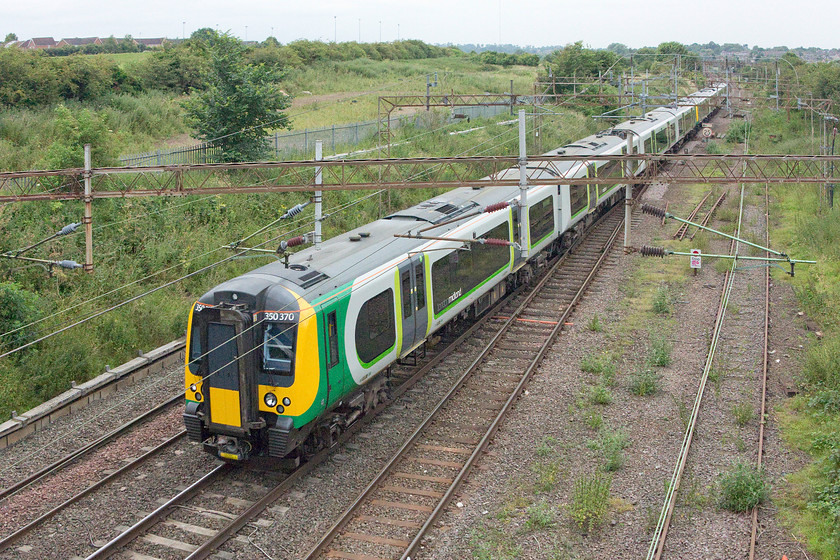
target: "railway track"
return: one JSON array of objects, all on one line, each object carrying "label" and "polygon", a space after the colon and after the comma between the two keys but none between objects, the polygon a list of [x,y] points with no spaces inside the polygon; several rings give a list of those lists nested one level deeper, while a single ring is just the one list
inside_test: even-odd
[{"label": "railway track", "polygon": [[567,254],[524,299],[511,302],[506,313],[497,319],[505,321],[503,326],[464,373],[457,383],[377,476],[308,554],[305,558],[342,558],[350,560],[406,559],[414,552],[476,463],[554,341],[600,267],[608,256],[621,227],[621,214],[613,209],[572,254]]},{"label": "railway track", "polygon": [[[350,439],[390,403],[398,399],[432,368],[458,349],[480,329],[494,327],[493,342],[472,365],[448,395],[471,395],[476,401],[476,417],[483,422],[499,416],[493,424],[497,427],[502,417],[495,409],[508,410],[544,354],[593,276],[595,267],[605,259],[608,251],[603,250],[615,240],[621,224],[621,208],[616,208],[603,219],[601,225],[576,244],[572,251],[561,257],[530,295],[524,296],[521,289],[496,306],[438,353],[427,357],[428,361],[413,368],[402,367],[394,376],[402,382],[393,392],[392,398],[341,436],[339,444]],[[122,558],[153,558],[164,547],[167,557],[175,556],[192,560],[210,557],[225,543],[291,490],[295,484],[331,455],[330,449],[320,452],[298,468],[285,475],[271,488],[236,480],[248,471],[248,467],[221,464],[133,525],[122,529],[120,533],[87,558],[93,560],[117,555]],[[461,457],[463,463],[468,444],[485,446],[490,436],[480,437],[479,430],[473,436],[460,438],[464,443],[454,442],[455,448],[441,445],[416,448],[434,453],[451,454]],[[456,426],[459,431],[464,429],[443,402],[436,410],[440,413],[449,410],[450,416],[437,426]],[[509,359],[528,375],[512,377],[498,371],[510,365]],[[472,374],[479,372],[498,377],[496,386],[484,385],[491,381]],[[436,482],[419,476],[410,480],[432,484]],[[448,459],[438,459],[433,468],[444,467]],[[578,286],[573,289],[568,286],[571,278],[578,278]],[[429,498],[428,494],[437,495],[437,491],[427,490],[421,498]],[[478,390],[491,391],[479,398]],[[542,343],[532,344],[535,336]],[[445,402],[456,403],[448,397]],[[170,536],[175,530],[177,538]]]},{"label": "railway track", "polygon": [[[770,268],[766,267],[764,277],[764,284],[765,292],[764,296],[763,347],[761,382],[762,386],[761,391],[760,419],[758,437],[757,466],[760,471],[763,466],[765,427],[764,419],[766,415],[768,370],[769,347],[770,305]],[[751,527],[749,545],[749,560],[754,560],[758,535],[758,505],[751,511]],[[769,186],[765,184],[764,196],[765,208],[765,246],[770,248],[769,229],[770,210],[769,201]],[[769,253],[765,252],[765,256],[770,257]]]},{"label": "railway track", "polygon": [[[92,481],[81,476],[72,481],[79,491],[69,492],[64,490],[65,486],[61,484],[61,488],[53,488],[52,483],[60,473],[85,460],[96,464],[97,452],[107,451],[110,444],[117,443],[123,438],[130,438],[133,431],[152,422],[157,418],[182,402],[183,397],[180,393],[173,397],[90,443],[67,454],[60,459],[0,491],[0,503],[7,501],[19,493],[26,493],[20,498],[36,509],[34,514],[27,516],[21,515],[22,525],[10,533],[0,538],[0,551],[3,551],[25,538],[31,531],[41,526],[61,512],[107,484],[147,463],[185,437],[186,432],[177,425],[170,435],[155,443],[156,439],[149,441],[152,445],[139,455],[110,471],[106,471],[100,478]],[[37,496],[37,500],[30,497]]]},{"label": "railway track", "polygon": [[96,440],[69,453],[47,466],[9,486],[0,491],[0,501],[5,499],[41,480],[60,471],[79,459],[88,455],[108,444],[164,411],[183,402],[183,395],[180,391],[178,394],[146,412],[130,420],[116,429],[102,436]]},{"label": "railway track", "polygon": [[[156,558],[126,547],[138,542],[167,548],[169,553],[192,559],[207,557],[291,489],[295,483],[331,456],[332,449],[326,449],[313,456],[310,460],[286,475],[273,488],[231,483],[236,474],[248,469],[227,464],[221,464],[136,523],[124,529],[114,538],[87,558],[107,558],[115,554],[130,558]],[[439,364],[491,321],[491,314],[504,306],[502,301],[487,315],[477,321],[451,340],[442,345],[442,350],[425,353],[424,360],[412,366],[397,365],[391,375],[399,384],[388,401],[378,406],[373,413],[355,424],[340,436],[338,444],[346,442],[390,404],[397,400],[416,384],[431,368]],[[176,510],[188,509],[204,516],[206,525],[174,519]],[[157,526],[181,531],[184,540],[167,538],[155,533]],[[236,497],[230,495],[232,488],[243,488],[250,493],[244,496]],[[226,511],[219,511],[220,503],[226,504]],[[214,485],[220,486],[214,493]]]},{"label": "railway track", "polygon": [[[693,221],[711,194],[710,190],[697,204],[686,219],[690,221]],[[679,227],[672,237],[679,240],[683,240],[688,232],[689,225],[685,223],[680,223]]]},{"label": "railway track", "polygon": [[[677,496],[687,464],[689,452],[694,438],[702,401],[712,365],[715,359],[721,339],[721,331],[733,284],[735,268],[738,261],[734,260],[731,268],[726,271],[705,365],[700,381],[691,415],[672,477],[666,488],[666,496],[654,534],[646,558],[650,560],[660,560],[665,554],[666,541],[674,510]],[[764,271],[763,331],[760,401],[759,428],[757,446],[757,467],[762,468],[767,390],[768,350],[770,310],[769,299],[770,279],[769,266]],[[748,545],[749,560],[754,560],[758,529],[758,506],[751,511],[751,528]],[[769,246],[769,196],[765,185],[764,201],[765,207],[765,246]],[[726,196],[724,192],[710,209],[704,221],[704,225]],[[731,242],[729,252],[737,255],[736,242]],[[741,236],[740,220],[736,236]],[[742,206],[744,195],[742,190]]]}]

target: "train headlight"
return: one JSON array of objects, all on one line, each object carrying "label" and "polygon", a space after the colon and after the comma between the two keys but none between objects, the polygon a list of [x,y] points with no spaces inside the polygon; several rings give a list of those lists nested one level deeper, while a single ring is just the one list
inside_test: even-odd
[{"label": "train headlight", "polygon": [[268,408],[274,408],[277,404],[277,398],[274,394],[269,392],[268,394],[267,392],[264,398],[264,402]]},{"label": "train headlight", "polygon": [[283,405],[285,406],[289,406],[291,403],[289,397],[284,397],[282,400]]},{"label": "train headlight", "polygon": [[285,410],[285,408],[281,405],[277,406],[277,410],[276,408],[278,414],[283,414]]},{"label": "train headlight", "polygon": [[201,393],[196,392],[195,395],[195,400],[199,402],[202,400],[202,396]]},{"label": "train headlight", "polygon": [[197,391],[197,387],[196,384],[191,384],[189,387],[190,391],[195,392]]}]

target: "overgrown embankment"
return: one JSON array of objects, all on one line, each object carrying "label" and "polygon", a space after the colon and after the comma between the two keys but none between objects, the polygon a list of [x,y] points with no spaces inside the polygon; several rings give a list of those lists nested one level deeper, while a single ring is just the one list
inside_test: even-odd
[{"label": "overgrown embankment", "polygon": [[[782,490],[779,502],[781,516],[818,557],[828,560],[840,558],[840,315],[837,311],[840,307],[840,208],[831,208],[826,199],[824,185],[779,185],[771,188],[775,206],[771,213],[771,245],[798,257],[816,259],[818,264],[797,267],[795,279],[777,274],[776,280],[790,283],[806,316],[818,324],[818,329],[810,333],[811,338],[799,377],[800,394],[786,403],[780,413],[783,436],[788,444],[809,454],[813,461],[805,469],[788,477],[789,485]],[[813,139],[807,113],[795,114],[788,119],[784,113],[769,111],[755,113],[750,142],[754,153],[819,153],[819,132]]]}]

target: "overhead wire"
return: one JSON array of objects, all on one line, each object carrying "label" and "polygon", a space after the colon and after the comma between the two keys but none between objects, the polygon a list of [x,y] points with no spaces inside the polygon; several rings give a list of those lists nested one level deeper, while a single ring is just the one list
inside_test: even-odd
[{"label": "overhead wire", "polygon": [[[188,260],[153,273],[145,277],[125,284],[114,289],[54,313],[1,334],[0,338],[5,337],[33,326],[47,320],[71,311],[129,287],[148,280],[161,274],[183,266],[214,253],[221,251],[227,248],[220,246],[199,255],[192,257]],[[351,207],[375,195],[375,193],[363,196],[342,205],[325,215],[322,219],[326,219],[346,210]],[[302,229],[306,225],[300,225],[292,229],[286,231],[260,245],[266,244]],[[290,225],[309,221],[304,216],[293,221]],[[214,265],[229,261],[227,259],[223,259]],[[183,277],[178,280],[187,278]]]}]

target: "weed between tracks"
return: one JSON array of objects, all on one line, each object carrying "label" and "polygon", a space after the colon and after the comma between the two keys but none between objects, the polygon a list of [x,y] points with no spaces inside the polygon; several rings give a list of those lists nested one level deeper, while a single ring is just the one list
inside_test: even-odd
[{"label": "weed between tracks", "polygon": [[599,474],[584,475],[575,481],[569,513],[572,520],[579,529],[585,532],[590,532],[599,526],[604,521],[609,510],[609,502],[612,480],[611,476]]},{"label": "weed between tracks", "polygon": [[752,464],[736,463],[723,476],[720,481],[720,507],[735,512],[745,512],[750,511],[756,506],[766,500],[769,494],[769,486],[765,479],[764,473]]}]

